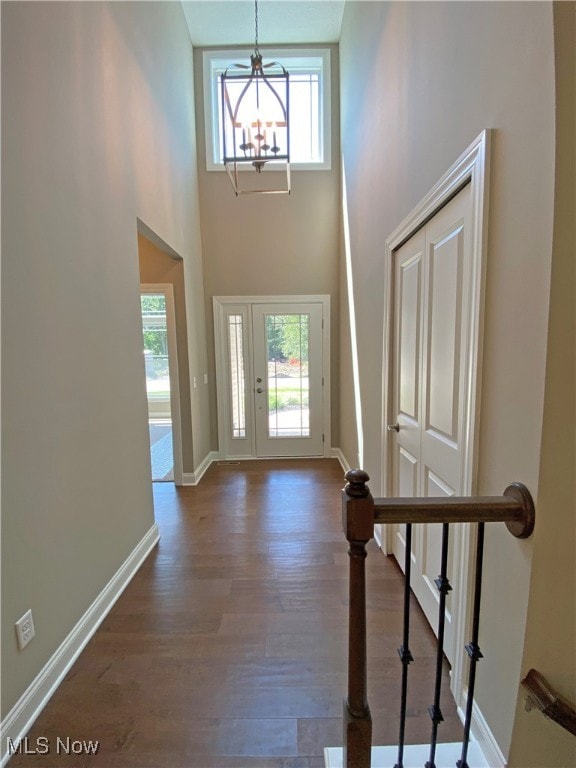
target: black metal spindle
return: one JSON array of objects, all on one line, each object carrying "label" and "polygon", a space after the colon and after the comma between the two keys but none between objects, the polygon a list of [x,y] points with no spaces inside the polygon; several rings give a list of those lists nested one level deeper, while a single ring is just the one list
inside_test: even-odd
[{"label": "black metal spindle", "polygon": [[397,768],[402,768],[405,748],[405,737],[408,665],[413,659],[409,650],[410,570],[412,523],[443,524],[441,575],[434,581],[440,593],[437,660],[434,704],[428,709],[433,723],[430,758],[425,768],[434,768],[438,724],[443,720],[440,705],[444,642],[446,596],[451,589],[447,574],[449,523],[479,523],[476,552],[472,639],[466,648],[470,661],[469,680],[461,758],[456,764],[458,768],[469,768],[467,762],[477,663],[482,657],[478,644],[484,534],[484,522],[505,522],[510,533],[517,538],[527,538],[532,534],[535,522],[535,507],[528,489],[522,483],[513,483],[506,488],[503,495],[494,497],[398,498],[373,499],[366,484],[368,477],[362,470],[352,470],[346,474],[347,485],[343,492],[343,525],[346,537],[350,544],[350,592],[348,697],[344,703],[344,733],[343,746],[344,764],[350,768],[369,768],[371,761],[371,742],[372,722],[367,700],[366,635],[366,598],[364,561],[367,543],[373,536],[375,523],[390,525],[406,525],[407,539],[406,548],[403,645],[398,650],[403,667],[401,717]]},{"label": "black metal spindle", "polygon": [[470,730],[472,715],[477,661],[483,656],[478,645],[481,596],[484,538],[484,529],[485,525],[482,521],[478,524],[475,569],[475,582],[473,612],[472,635],[471,642],[465,646],[467,652],[470,659],[469,677],[461,757],[456,764],[458,768],[469,768],[467,761],[467,756],[470,737]]},{"label": "black metal spindle", "polygon": [[435,768],[435,757],[437,742],[438,725],[443,721],[443,717],[440,706],[443,667],[444,645],[445,614],[446,596],[452,588],[447,577],[449,530],[449,524],[445,523],[442,526],[442,543],[440,576],[434,581],[439,592],[438,627],[438,640],[436,664],[436,673],[434,699],[434,704],[428,709],[432,722],[432,727],[429,760],[425,763],[426,768]]},{"label": "black metal spindle", "polygon": [[397,650],[402,664],[401,697],[398,754],[397,762],[393,768],[403,768],[407,698],[408,665],[414,660],[409,648],[410,615],[411,575],[412,529],[412,524],[406,524],[405,535],[405,571],[403,625],[403,635],[402,646]]}]

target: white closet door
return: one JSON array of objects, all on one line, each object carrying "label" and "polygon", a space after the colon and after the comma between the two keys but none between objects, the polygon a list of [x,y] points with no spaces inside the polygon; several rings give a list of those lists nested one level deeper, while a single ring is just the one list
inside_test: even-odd
[{"label": "white closet door", "polygon": [[[393,394],[399,430],[393,437],[393,493],[399,496],[448,496],[461,494],[466,435],[464,431],[468,353],[467,347],[470,306],[470,245],[469,241],[470,189],[469,184],[446,205],[417,233],[395,253],[394,277],[395,281]],[[434,581],[440,574],[441,526],[434,524],[414,525],[412,551],[412,584],[414,592],[434,630],[437,626],[439,594]],[[457,601],[452,591],[446,599],[445,653],[450,661],[453,657],[453,608]],[[403,568],[404,560],[404,530],[400,525],[394,534],[394,553]],[[449,553],[448,577],[453,585],[452,568],[458,544],[452,525]]]}]

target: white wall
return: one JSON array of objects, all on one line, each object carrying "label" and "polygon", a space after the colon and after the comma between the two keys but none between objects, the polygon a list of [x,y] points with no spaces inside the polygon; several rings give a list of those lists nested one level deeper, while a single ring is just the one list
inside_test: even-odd
[{"label": "white wall", "polygon": [[[500,494],[510,481],[523,481],[536,496],[539,470],[552,238],[554,164],[554,88],[552,10],[549,3],[351,2],[346,5],[340,49],[341,75],[341,137],[347,181],[362,401],[365,464],[375,493],[379,493],[382,476],[380,438],[382,417],[381,384],[384,240],[484,128],[493,128],[492,164],[478,483],[479,494]],[[500,524],[487,531],[485,568],[484,617],[479,644],[484,655],[478,674],[477,700],[504,754],[509,749],[524,638],[532,543],[515,540]],[[352,428],[353,410],[342,408],[341,433]]]},{"label": "white wall", "polygon": [[[192,50],[180,3],[46,3],[12,2],[2,4],[2,236],[3,385],[2,590],[2,711],[4,717],[153,523],[144,371],[139,305],[137,217],[185,259],[191,372],[202,380],[206,368],[203,294],[197,207]],[[209,450],[207,386],[192,392],[193,443],[197,464]],[[22,653],[17,648],[13,623],[30,607],[33,611],[37,636]]]}]

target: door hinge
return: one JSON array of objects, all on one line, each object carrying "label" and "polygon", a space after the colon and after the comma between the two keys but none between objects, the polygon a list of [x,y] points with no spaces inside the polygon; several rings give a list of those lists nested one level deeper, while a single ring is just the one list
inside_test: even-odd
[{"label": "door hinge", "polygon": [[325,441],[325,436],[326,435],[322,434],[322,443],[326,442]]}]

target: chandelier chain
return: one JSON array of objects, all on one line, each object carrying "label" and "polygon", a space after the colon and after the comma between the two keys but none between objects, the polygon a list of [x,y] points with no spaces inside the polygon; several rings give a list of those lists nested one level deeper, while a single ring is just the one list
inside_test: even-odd
[{"label": "chandelier chain", "polygon": [[258,0],[255,0],[255,50],[258,51]]}]

